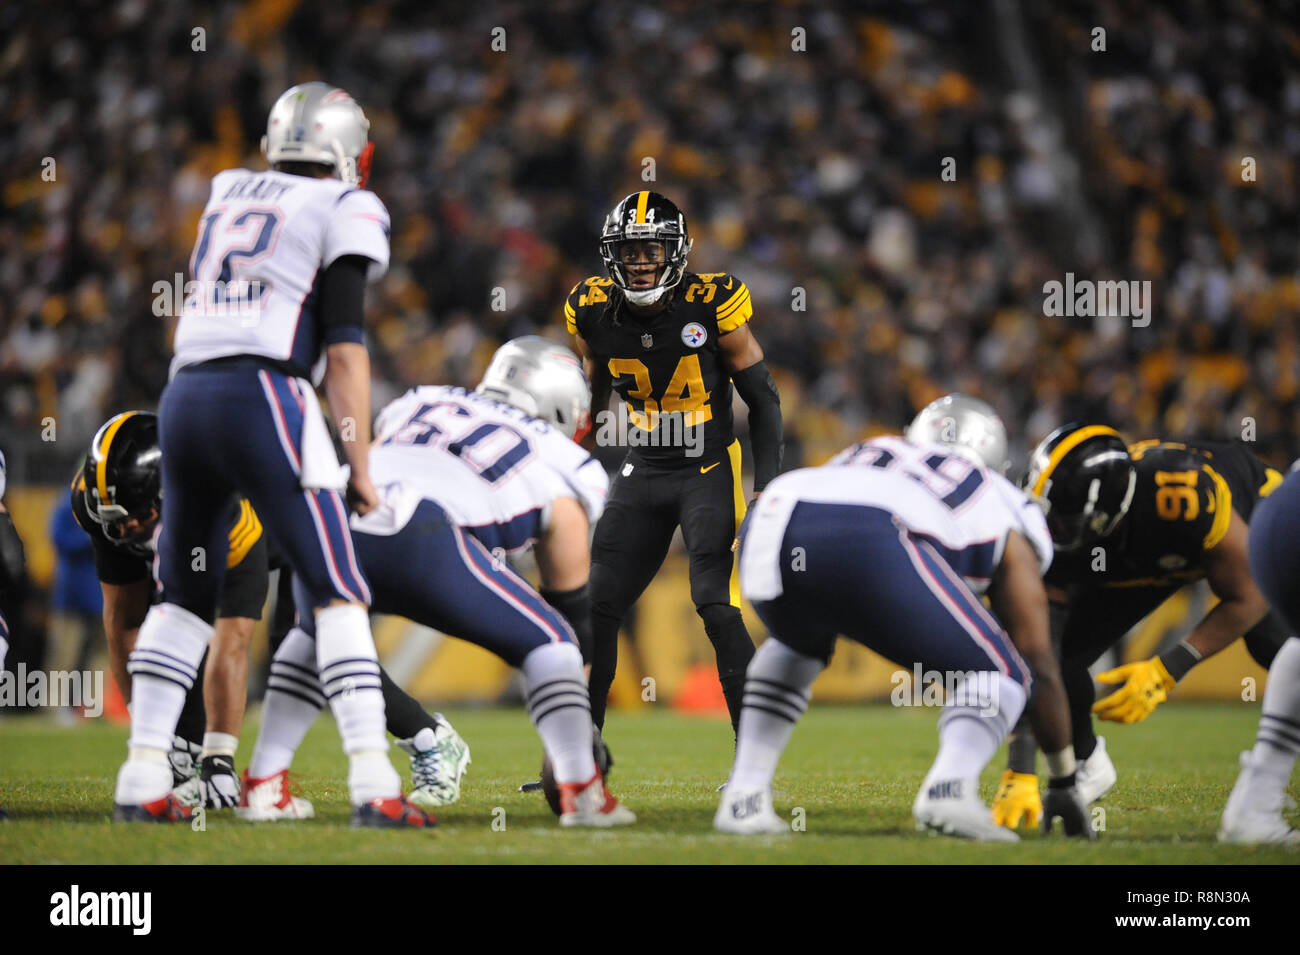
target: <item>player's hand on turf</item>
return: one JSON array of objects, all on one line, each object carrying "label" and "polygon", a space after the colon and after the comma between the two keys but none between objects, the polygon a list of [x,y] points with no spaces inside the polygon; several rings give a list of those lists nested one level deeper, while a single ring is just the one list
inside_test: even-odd
[{"label": "player's hand on turf", "polygon": [[354,475],[349,480],[347,499],[350,506],[358,515],[365,515],[380,505],[380,499],[378,493],[368,475]]},{"label": "player's hand on turf", "polygon": [[210,756],[203,759],[200,771],[199,794],[201,806],[214,809],[235,808],[240,802],[240,784],[234,772],[233,761],[229,756]]},{"label": "player's hand on turf", "polygon": [[1052,832],[1054,820],[1060,818],[1066,836],[1095,839],[1098,835],[1091,825],[1087,806],[1083,801],[1075,784],[1075,777],[1073,773],[1069,776],[1050,780],[1047,791],[1043,799],[1043,815],[1042,826],[1044,835]]},{"label": "player's hand on turf", "polygon": [[1093,705],[1092,710],[1100,719],[1121,723],[1133,723],[1142,721],[1162,702],[1167,698],[1167,692],[1175,686],[1175,681],[1157,656],[1149,660],[1124,665],[1100,674],[1097,679],[1106,683],[1124,683],[1119,689]]},{"label": "player's hand on turf", "polygon": [[1004,772],[992,806],[993,819],[996,824],[1013,830],[1022,825],[1033,827],[1037,826],[1042,816],[1042,801],[1040,797],[1037,776],[1033,774],[1017,773],[1009,769]]}]

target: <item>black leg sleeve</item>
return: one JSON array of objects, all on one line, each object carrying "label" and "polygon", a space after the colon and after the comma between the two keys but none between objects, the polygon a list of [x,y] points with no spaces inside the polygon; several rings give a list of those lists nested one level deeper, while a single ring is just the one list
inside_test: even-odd
[{"label": "black leg sleeve", "polygon": [[193,685],[188,693],[174,733],[189,742],[201,747],[206,728],[206,716],[203,693],[207,655],[206,650]]},{"label": "black leg sleeve", "polygon": [[381,689],[383,695],[388,732],[398,739],[409,739],[414,736],[424,727],[435,728],[438,724],[432,715],[425,711],[423,707],[393,681],[385,669],[381,665],[380,669]]},{"label": "black leg sleeve", "polygon": [[746,671],[755,651],[739,610],[727,604],[709,604],[697,609],[705,625],[706,633],[715,649],[719,676],[734,730],[738,730]]}]

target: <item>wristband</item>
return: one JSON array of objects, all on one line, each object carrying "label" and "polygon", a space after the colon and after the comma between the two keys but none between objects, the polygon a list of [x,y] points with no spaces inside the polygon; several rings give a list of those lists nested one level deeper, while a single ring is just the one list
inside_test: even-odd
[{"label": "wristband", "polygon": [[1202,658],[1201,654],[1184,640],[1170,650],[1157,657],[1168,672],[1170,677],[1176,682],[1180,681]]},{"label": "wristband", "polygon": [[1076,760],[1072,747],[1068,747],[1059,752],[1051,754],[1044,754],[1050,778],[1054,780],[1063,777],[1071,777],[1071,784],[1073,784],[1073,777],[1076,767]]}]

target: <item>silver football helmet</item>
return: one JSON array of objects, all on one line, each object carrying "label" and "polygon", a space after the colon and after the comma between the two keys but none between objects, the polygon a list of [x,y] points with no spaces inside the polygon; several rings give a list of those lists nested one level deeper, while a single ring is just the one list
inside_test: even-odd
[{"label": "silver football helmet", "polygon": [[590,388],[577,356],[567,348],[553,343],[539,336],[526,336],[509,341],[496,351],[476,391],[514,406],[551,424],[571,439],[589,419],[591,396]]},{"label": "silver football helmet", "polygon": [[360,107],[346,91],[320,82],[309,82],[292,87],[279,97],[269,113],[267,132],[260,145],[268,163],[305,162],[324,164],[333,168],[337,177],[345,182],[364,187],[368,177],[373,144],[368,142],[369,122]]},{"label": "silver football helmet", "polygon": [[953,450],[973,461],[999,473],[1004,473],[1009,465],[1007,432],[1004,424],[992,407],[982,400],[958,393],[953,393],[933,401],[915,417],[905,432],[905,439],[915,443],[938,443],[952,446]]}]

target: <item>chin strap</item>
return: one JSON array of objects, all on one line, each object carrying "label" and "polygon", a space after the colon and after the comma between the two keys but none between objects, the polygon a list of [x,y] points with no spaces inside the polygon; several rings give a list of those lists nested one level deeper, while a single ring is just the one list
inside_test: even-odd
[{"label": "chin strap", "polygon": [[642,290],[624,290],[623,293],[626,300],[634,305],[642,307],[652,305],[658,302],[668,290],[667,286],[660,285],[650,289]]}]

